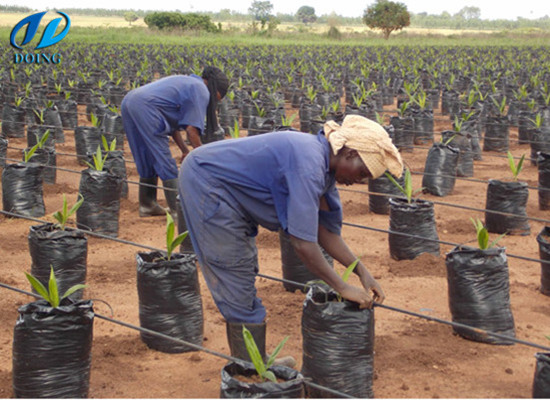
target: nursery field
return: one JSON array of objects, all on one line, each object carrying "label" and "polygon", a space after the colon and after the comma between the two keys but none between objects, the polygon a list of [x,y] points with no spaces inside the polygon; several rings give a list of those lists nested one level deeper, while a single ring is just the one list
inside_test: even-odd
[{"label": "nursery field", "polygon": [[[484,64],[463,49],[409,48],[378,50],[373,54],[355,48],[345,52],[349,56],[312,73],[318,50],[323,57],[339,52],[339,48],[311,49],[290,56],[292,67],[275,78],[276,69],[283,65],[280,51],[230,63],[236,103],[240,92],[258,102],[266,94],[272,95],[274,116],[286,116],[280,124],[304,129],[301,111],[293,92],[316,103],[324,95],[331,100],[314,109],[310,126],[332,116],[340,119],[347,103],[371,115],[375,108],[386,126],[392,117],[408,115],[401,106],[403,98],[422,103],[421,88],[443,90],[456,93],[455,100],[465,107],[473,87],[500,100],[504,92],[510,102],[523,83],[531,93],[524,98],[541,101],[536,93],[550,83],[548,55],[533,49],[524,54],[520,48],[479,50],[494,54],[496,62]],[[373,391],[380,398],[531,398],[537,349],[523,344],[497,345],[471,341],[453,333],[452,327],[376,306],[375,321]],[[89,398],[217,398],[220,393],[220,371],[227,361],[203,352],[168,354],[147,348],[137,331],[96,317],[94,324]],[[451,321],[445,256],[454,246],[442,243],[439,256],[425,253],[412,260],[394,260],[390,255],[387,233],[371,229],[388,230],[390,217],[369,211],[369,185],[340,186],[345,224],[341,235],[384,288],[389,306]],[[178,71],[192,72],[201,64],[192,60],[193,55],[200,56],[201,62],[219,62],[217,51],[228,51],[224,56],[238,55],[239,49],[194,48],[187,58],[169,55],[170,49],[155,49],[148,59],[131,62],[130,68],[120,73],[113,59],[103,59],[96,65],[92,56],[76,46],[75,51],[81,58],[74,68],[86,72],[78,74],[66,67],[31,71],[30,77],[21,71],[5,75],[1,83],[6,104],[11,103],[14,93],[24,94],[26,79],[34,82],[26,97],[46,99],[59,83],[64,87],[51,99],[63,99],[63,90],[77,93],[104,86],[99,81],[117,82],[123,90]],[[136,253],[144,248],[89,236],[85,299],[94,299],[94,312],[139,326],[138,298],[136,276]],[[481,160],[473,160],[474,176],[457,179],[451,194],[441,197],[422,193],[419,198],[435,203],[435,224],[439,241],[477,246],[476,232],[470,218],[484,220],[484,212],[455,207],[485,208],[488,179],[513,180],[505,151],[481,151]],[[541,294],[541,263],[508,257],[510,304],[517,338],[545,346],[550,345],[550,297]],[[286,291],[281,283],[260,276],[257,280],[258,295],[267,309],[267,351],[271,350],[286,336],[290,337],[281,354],[294,356],[299,370],[302,365],[301,319],[305,293]],[[536,237],[550,219],[550,212],[538,209],[538,166],[531,164],[529,139],[520,145],[517,121],[509,125],[507,146],[514,157],[527,156],[519,179],[530,186],[526,210],[530,231],[523,235],[507,235],[498,242],[511,255],[540,259]],[[156,248],[165,249],[165,217],[138,218],[138,176],[127,142],[124,146],[129,196],[120,200],[118,238]],[[39,223],[0,215],[0,283],[30,291],[24,272],[31,272],[28,237],[30,227]],[[46,215],[38,219],[54,223],[53,213],[63,207],[63,193],[72,205],[77,199],[83,165],[78,162],[74,128],[64,128],[65,142],[55,144],[57,172],[56,183],[42,185]],[[0,287],[0,397],[12,398],[12,342],[18,307],[31,301],[30,297]],[[412,172],[413,188],[420,188],[428,152],[432,143],[440,140],[441,132],[453,130],[451,118],[439,100],[433,109],[433,136],[416,146],[402,137],[393,139],[401,145],[403,159]],[[203,280],[199,275],[204,314],[204,347],[229,355],[224,319],[218,311]],[[261,228],[257,237],[261,274],[282,278],[279,234]],[[250,117],[248,128],[243,126],[242,104],[236,115],[242,134],[265,131],[270,123],[258,119],[269,106],[266,98]],[[77,102],[77,126],[92,126],[88,113],[102,109],[97,92]],[[5,157],[11,163],[21,159],[22,150],[28,146],[27,137],[10,137]],[[515,64],[510,73],[497,71],[510,58],[525,60],[525,65]],[[233,125],[220,110],[220,121],[227,134],[223,140],[235,140],[228,134]],[[104,98],[114,106],[120,99],[105,90]],[[540,71],[540,81],[529,80],[529,76]],[[130,47],[126,52],[130,56],[143,49]],[[177,145],[171,143],[172,154],[178,159]],[[82,83],[70,88],[68,81],[73,79]],[[543,115],[549,104],[540,104]],[[255,55],[256,48],[242,50]],[[490,232],[491,241],[500,235]],[[279,86],[269,84],[280,79]],[[114,70],[114,77],[104,73]],[[344,266],[334,265],[341,272]]]}]

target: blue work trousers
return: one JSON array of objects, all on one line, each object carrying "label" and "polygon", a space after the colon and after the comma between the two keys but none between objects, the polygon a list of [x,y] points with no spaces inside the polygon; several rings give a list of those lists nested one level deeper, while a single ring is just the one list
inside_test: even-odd
[{"label": "blue work trousers", "polygon": [[199,261],[203,275],[218,308],[228,322],[257,323],[263,322],[266,312],[261,300],[256,296],[255,280],[258,270],[257,249],[255,239],[257,232],[257,225],[249,219],[238,204],[232,204],[229,196],[220,183],[195,162],[192,151],[186,158],[179,172],[179,192],[181,204],[191,240]]},{"label": "blue work trousers", "polygon": [[177,178],[178,171],[176,162],[172,156],[169,146],[169,135],[171,131],[169,124],[156,107],[143,101],[139,96],[135,96],[131,91],[123,100],[121,106],[122,121],[135,163],[140,177],[147,178],[160,177],[163,181]]}]

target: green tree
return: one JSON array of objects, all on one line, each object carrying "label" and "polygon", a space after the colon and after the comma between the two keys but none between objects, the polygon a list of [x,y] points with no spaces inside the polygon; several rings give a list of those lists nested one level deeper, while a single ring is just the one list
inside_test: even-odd
[{"label": "green tree", "polygon": [[138,15],[133,11],[129,11],[124,13],[124,19],[128,22],[130,26],[132,22],[134,22],[139,19]]},{"label": "green tree", "polygon": [[253,16],[256,21],[260,21],[262,30],[265,26],[265,24],[269,21],[273,8],[273,4],[268,0],[263,1],[259,0],[254,0],[248,10],[249,14]]},{"label": "green tree", "polygon": [[315,10],[313,7],[309,6],[303,6],[298,9],[298,10],[296,14],[296,17],[305,24],[312,23],[316,21],[317,20],[317,16],[315,14]]},{"label": "green tree", "polygon": [[405,4],[386,0],[378,0],[372,5],[368,6],[363,15],[363,21],[370,29],[379,29],[383,32],[385,39],[388,39],[392,31],[400,30],[410,25],[410,15]]},{"label": "green tree", "polygon": [[480,8],[472,6],[466,6],[461,9],[455,16],[456,17],[462,18],[468,20],[476,19],[480,19],[481,15],[481,11]]}]

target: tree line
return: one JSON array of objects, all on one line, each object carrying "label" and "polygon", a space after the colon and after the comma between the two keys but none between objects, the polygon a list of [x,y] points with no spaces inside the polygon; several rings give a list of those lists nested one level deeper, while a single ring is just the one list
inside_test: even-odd
[{"label": "tree line", "polygon": [[[359,25],[364,23],[364,10],[358,10],[358,17],[346,17],[333,13],[316,16],[314,6],[302,6],[294,13],[272,13],[273,5],[270,0],[253,0],[247,12],[240,12],[226,8],[216,12],[197,12],[193,14],[208,15],[213,21],[230,22],[240,22],[263,21],[267,23],[271,18],[279,23],[316,23],[342,26],[349,25]],[[532,19],[528,19],[519,17],[514,20],[499,19],[495,20],[481,19],[481,10],[477,7],[465,7],[453,15],[445,11],[440,14],[430,14],[426,12],[416,13],[409,12],[410,18],[410,26],[422,28],[476,29],[492,29],[496,30],[507,29],[533,28],[550,29],[550,16],[546,15]],[[108,16],[127,17],[131,14],[138,18],[144,18],[155,11],[145,10],[117,9],[74,8],[66,8],[62,10],[68,14],[102,16]],[[19,13],[29,13],[37,11],[25,6],[7,5],[0,5],[0,12]]]}]

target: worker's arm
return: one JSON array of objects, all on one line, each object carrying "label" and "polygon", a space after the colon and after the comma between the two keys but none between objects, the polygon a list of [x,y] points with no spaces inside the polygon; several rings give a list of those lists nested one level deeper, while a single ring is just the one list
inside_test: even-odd
[{"label": "worker's arm", "polygon": [[345,283],[341,278],[330,266],[324,257],[317,243],[303,240],[291,235],[289,235],[294,249],[299,257],[308,269],[329,285],[341,295],[345,299],[359,303],[361,308],[370,307],[372,304],[372,300],[369,294],[364,290]]},{"label": "worker's arm", "polygon": [[[349,248],[340,235],[330,231],[320,224],[319,229],[319,243],[327,252],[331,256],[336,260],[345,266],[348,266],[354,262],[357,258]],[[379,303],[383,302],[386,296],[380,286],[361,261],[359,261],[354,271],[360,278],[362,285],[368,292],[373,291],[373,300]]]},{"label": "worker's arm", "polygon": [[[332,232],[320,223],[318,233],[318,239],[320,244],[328,254],[343,265],[348,266],[354,262],[357,258],[344,241],[340,234]],[[360,278],[362,284],[368,293],[373,292],[373,300],[382,303],[385,298],[384,292],[361,261],[359,261],[354,271]],[[320,201],[320,210],[325,211],[330,211],[328,204],[323,195]]]},{"label": "worker's arm", "polygon": [[[188,155],[190,151],[184,141],[180,131],[176,130],[172,135],[172,137],[182,153],[181,162],[183,162],[184,158]],[[194,148],[198,147],[202,144],[200,139],[200,135],[198,129],[191,126],[187,126],[186,130],[188,138]]]}]

